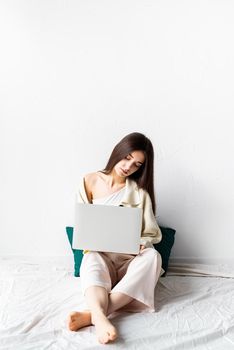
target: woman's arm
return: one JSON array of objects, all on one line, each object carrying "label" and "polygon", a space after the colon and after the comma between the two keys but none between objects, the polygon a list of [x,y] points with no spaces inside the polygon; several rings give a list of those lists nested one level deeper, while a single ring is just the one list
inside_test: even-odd
[{"label": "woman's arm", "polygon": [[151,247],[156,243],[160,242],[162,237],[161,231],[157,223],[154,213],[153,213],[151,200],[149,194],[145,191],[143,191],[143,207],[142,205],[143,213],[142,229],[141,238],[141,245],[143,245],[146,247]]}]

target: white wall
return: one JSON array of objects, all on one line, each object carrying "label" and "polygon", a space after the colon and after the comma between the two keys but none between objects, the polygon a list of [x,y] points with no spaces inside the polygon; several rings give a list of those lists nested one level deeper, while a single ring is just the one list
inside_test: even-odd
[{"label": "white wall", "polygon": [[234,185],[233,141],[234,51],[233,40],[234,24],[233,20],[234,2],[226,0],[179,1],[139,0],[112,1],[108,0],[59,1],[51,0],[24,1],[6,0],[0,2],[0,95],[1,126],[0,131],[0,213],[0,255],[23,255],[54,256],[71,254],[64,230],[65,226],[73,224],[73,210],[74,192],[81,174],[103,168],[112,148],[127,132],[138,131],[145,133],[154,143],[156,155],[155,174],[157,202],[157,217],[159,224],[177,228],[176,241],[172,254],[174,258],[221,259],[234,257]]}]

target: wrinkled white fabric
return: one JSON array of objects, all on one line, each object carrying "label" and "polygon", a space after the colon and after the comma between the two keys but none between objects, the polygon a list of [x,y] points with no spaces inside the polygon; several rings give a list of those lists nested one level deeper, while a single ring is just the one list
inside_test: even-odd
[{"label": "wrinkled white fabric", "polygon": [[[70,332],[67,327],[67,315],[74,310],[83,310],[85,306],[81,290],[80,278],[73,277],[73,259],[72,254],[68,259],[55,257],[47,258],[32,257],[18,258],[0,258],[0,350],[90,350],[97,350],[102,347],[97,340],[95,329],[93,326],[83,328],[77,332]],[[124,312],[118,313],[112,320],[113,324],[118,328],[119,340],[113,344],[105,345],[105,349],[110,348],[117,350],[125,349],[130,350],[233,350],[234,346],[234,278],[191,276],[167,276],[159,279],[155,289],[155,297],[156,313],[134,313],[126,316]],[[209,272],[209,267],[200,265],[200,270]],[[223,275],[227,274],[222,265]],[[227,272],[231,272],[229,266]]]}]

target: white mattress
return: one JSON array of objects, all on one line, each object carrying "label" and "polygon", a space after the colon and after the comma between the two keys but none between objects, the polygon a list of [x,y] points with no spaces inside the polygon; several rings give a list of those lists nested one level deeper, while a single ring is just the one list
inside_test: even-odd
[{"label": "white mattress", "polygon": [[[110,348],[115,349],[140,349],[175,350],[179,349],[224,350],[234,350],[234,278],[224,276],[224,269],[214,268],[207,273],[207,267],[197,266],[172,267],[169,274],[165,277],[161,277],[157,286],[155,296],[157,308],[157,313],[127,313],[117,314],[113,321],[119,332],[119,340],[113,344],[101,345],[97,342],[94,327],[90,326],[76,332],[72,332],[67,329],[66,323],[67,315],[74,310],[81,310],[85,307],[81,295],[79,278],[73,277],[72,266],[72,260],[68,263],[57,259],[7,258],[0,258],[0,350],[28,350],[63,349],[70,350]],[[217,278],[214,271],[222,271]]]}]

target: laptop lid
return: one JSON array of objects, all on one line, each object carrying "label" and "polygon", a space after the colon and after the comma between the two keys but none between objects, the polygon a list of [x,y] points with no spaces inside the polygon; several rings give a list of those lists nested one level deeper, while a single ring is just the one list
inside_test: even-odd
[{"label": "laptop lid", "polygon": [[78,249],[129,254],[137,254],[139,253],[142,224],[142,208],[134,208],[110,205],[97,205],[93,204],[75,203],[75,220],[72,245],[73,249]]}]

